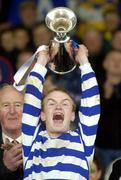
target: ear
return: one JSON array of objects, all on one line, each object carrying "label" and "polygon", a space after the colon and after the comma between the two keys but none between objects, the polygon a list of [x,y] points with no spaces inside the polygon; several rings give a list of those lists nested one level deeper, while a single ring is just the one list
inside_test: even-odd
[{"label": "ear", "polygon": [[45,121],[46,120],[45,113],[42,111],[40,115],[42,121]]},{"label": "ear", "polygon": [[75,112],[72,112],[71,122],[73,122],[75,119]]}]

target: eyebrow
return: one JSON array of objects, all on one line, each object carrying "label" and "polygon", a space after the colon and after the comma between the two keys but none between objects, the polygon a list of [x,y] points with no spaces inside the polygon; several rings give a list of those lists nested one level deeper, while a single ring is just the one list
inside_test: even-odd
[{"label": "eyebrow", "polygon": [[1,102],[1,104],[16,104],[17,103],[22,104],[24,103],[19,101],[13,102],[12,103],[7,101],[5,102]]},{"label": "eyebrow", "polygon": [[[67,101],[71,102],[72,100],[70,98],[66,98],[61,101],[62,102]],[[51,100],[55,102],[56,102],[56,100],[51,98],[49,98],[48,97],[47,102]]]}]

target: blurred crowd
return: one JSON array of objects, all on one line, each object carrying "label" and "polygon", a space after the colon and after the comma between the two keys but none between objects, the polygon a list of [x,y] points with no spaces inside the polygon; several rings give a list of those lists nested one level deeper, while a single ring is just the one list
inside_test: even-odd
[{"label": "blurred crowd", "polygon": [[[77,17],[77,24],[73,31],[70,34],[71,38],[78,43],[82,43],[88,48],[89,54],[89,60],[96,74],[99,85],[101,97],[101,115],[97,132],[96,147],[96,153],[98,154],[100,161],[99,176],[95,175],[96,174],[90,176],[91,180],[105,179],[108,167],[115,160],[121,156],[121,3],[117,0],[64,0],[60,1],[52,0],[13,0],[9,1],[5,0],[1,0],[0,7],[0,85],[7,83],[11,84],[14,82],[13,77],[17,71],[33,54],[40,45],[48,45],[53,38],[54,34],[47,27],[44,19],[48,11],[55,7],[62,6],[72,8]],[[52,80],[48,74],[47,78],[48,84],[45,90],[53,84],[54,84],[66,87],[75,97],[78,103],[80,89],[77,85],[77,82],[72,80],[80,77],[76,69],[69,74],[63,75],[52,75]],[[58,80],[58,79],[62,78],[61,85]],[[71,79],[71,84],[66,81]]]}]

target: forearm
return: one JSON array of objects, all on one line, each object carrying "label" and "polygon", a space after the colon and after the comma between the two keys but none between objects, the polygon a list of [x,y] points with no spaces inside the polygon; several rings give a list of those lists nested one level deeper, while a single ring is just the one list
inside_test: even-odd
[{"label": "forearm", "polygon": [[39,65],[41,64],[36,63],[35,67],[34,67],[29,76],[27,82],[25,97],[23,112],[22,125],[22,136],[23,142],[24,156],[28,156],[31,147],[32,141],[33,143],[34,134],[36,130],[39,120],[41,109],[42,90],[43,89],[44,77],[47,71],[44,66]]},{"label": "forearm", "polygon": [[94,144],[96,136],[97,126],[100,114],[100,99],[98,87],[97,81],[95,77],[95,74],[90,65],[90,63],[83,64],[85,65],[80,66],[81,72],[81,85],[82,89],[81,96],[81,101],[80,105],[79,114],[80,120],[79,125],[83,140],[84,144],[85,150],[87,157],[89,157],[92,155],[94,147]]},{"label": "forearm", "polygon": [[[24,101],[23,116],[22,121],[23,127],[25,123],[25,125],[30,126],[30,129],[29,129],[31,132],[31,125],[32,127],[32,128],[37,126],[39,119],[41,108],[42,90],[43,89],[44,77],[46,73],[46,69],[40,65],[38,64],[37,63],[31,72],[27,81],[25,96]],[[28,129],[24,129],[24,127],[22,128],[23,132],[26,133],[28,132]],[[31,135],[33,136],[34,131]],[[23,131],[26,130],[25,132]],[[41,75],[40,73],[41,71]]]}]

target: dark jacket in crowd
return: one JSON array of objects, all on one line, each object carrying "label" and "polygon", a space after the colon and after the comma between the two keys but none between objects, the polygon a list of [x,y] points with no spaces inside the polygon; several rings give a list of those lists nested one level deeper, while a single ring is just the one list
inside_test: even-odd
[{"label": "dark jacket in crowd", "polygon": [[114,91],[112,95],[109,99],[104,98],[104,96],[102,92],[101,93],[101,114],[99,123],[98,128],[96,142],[96,146],[100,148],[107,149],[120,150],[121,148],[121,83],[114,87]]},{"label": "dark jacket in crowd", "polygon": [[[4,164],[3,161],[3,150],[0,148],[0,179],[3,180],[22,180],[23,172],[23,170],[21,169],[19,169],[14,172],[12,172],[9,170],[7,168]],[[3,143],[2,136],[2,132],[0,128],[0,145],[1,147],[1,144]]]},{"label": "dark jacket in crowd", "polygon": [[109,177],[109,180],[119,180],[120,177],[121,179],[121,158],[117,160],[113,163],[112,167],[112,171]]}]

